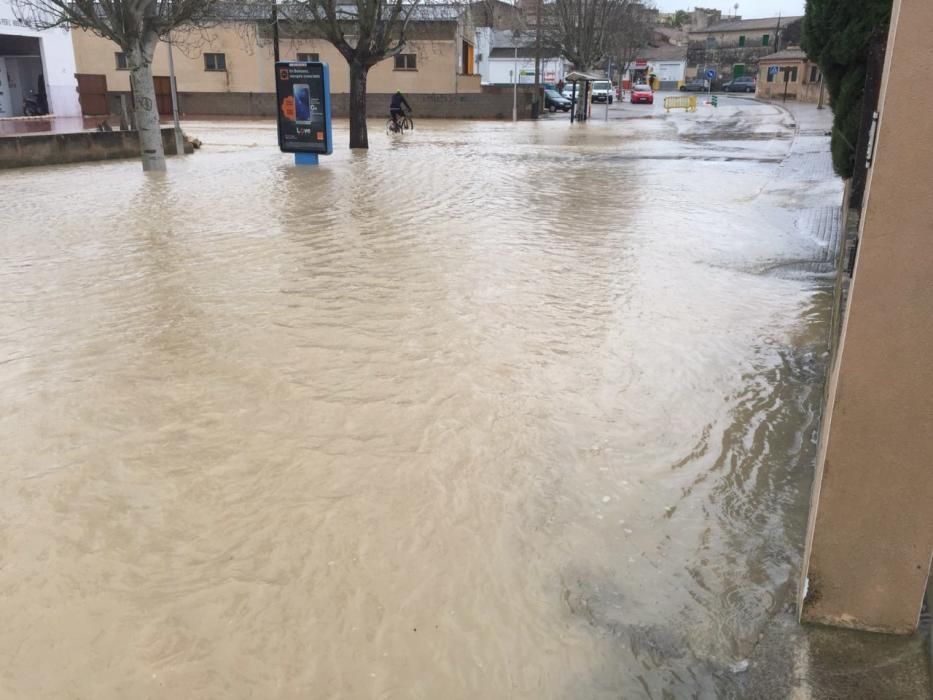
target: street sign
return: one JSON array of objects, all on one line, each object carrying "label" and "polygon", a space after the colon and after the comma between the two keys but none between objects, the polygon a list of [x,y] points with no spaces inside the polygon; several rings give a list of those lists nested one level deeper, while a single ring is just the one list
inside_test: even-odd
[{"label": "street sign", "polygon": [[329,74],[328,64],[319,62],[297,62],[281,61],[275,63],[277,102],[278,140],[281,152],[296,154],[296,164],[316,164],[317,154],[329,154],[333,153],[332,140]]},{"label": "street sign", "polygon": [[779,71],[780,67],[776,65],[771,65],[768,69],[768,75],[772,76],[776,75]]},{"label": "street sign", "polygon": [[715,69],[707,69],[705,75],[708,80],[713,80],[715,79],[717,74]]}]

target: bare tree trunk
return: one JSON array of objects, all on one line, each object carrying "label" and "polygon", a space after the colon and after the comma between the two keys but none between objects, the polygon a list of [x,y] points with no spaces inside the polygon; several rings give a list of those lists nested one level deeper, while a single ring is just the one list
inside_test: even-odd
[{"label": "bare tree trunk", "polygon": [[143,171],[166,171],[166,164],[151,66],[152,57],[157,37],[149,42],[143,41],[131,48],[127,56],[130,69],[130,79],[133,92],[136,127],[138,131]]},{"label": "bare tree trunk", "polygon": [[355,61],[350,63],[350,144],[350,148],[368,149],[368,136],[366,118],[366,93],[367,79],[369,67],[359,62]]}]

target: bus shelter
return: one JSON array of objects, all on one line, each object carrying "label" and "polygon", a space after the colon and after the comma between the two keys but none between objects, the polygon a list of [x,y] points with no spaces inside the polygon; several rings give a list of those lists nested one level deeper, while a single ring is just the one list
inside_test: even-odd
[{"label": "bus shelter", "polygon": [[570,111],[571,123],[575,120],[585,121],[589,116],[589,111],[591,86],[594,81],[601,80],[605,80],[605,78],[591,74],[578,71],[573,71],[565,75],[564,79],[565,83],[571,83],[573,87],[571,99],[572,106]]}]

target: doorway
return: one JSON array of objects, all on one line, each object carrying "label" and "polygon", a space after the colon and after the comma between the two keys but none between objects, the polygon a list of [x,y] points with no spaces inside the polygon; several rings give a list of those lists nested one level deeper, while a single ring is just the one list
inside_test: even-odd
[{"label": "doorway", "polygon": [[76,74],[78,95],[83,116],[103,116],[109,114],[107,99],[107,84],[106,75],[88,74]]},{"label": "doorway", "polygon": [[0,34],[0,117],[16,117],[24,115],[24,100],[28,97],[33,98],[43,105],[44,111],[48,112],[48,97],[41,56],[40,39],[33,37],[25,37]]},{"label": "doorway", "polygon": [[461,75],[473,75],[475,63],[474,58],[474,46],[463,40],[461,53],[462,59]]},{"label": "doorway", "polygon": [[153,76],[158,111],[161,116],[172,115],[171,84],[169,76]]},{"label": "doorway", "polygon": [[[169,76],[153,76],[153,81],[155,93],[157,110],[160,116],[168,116],[172,115],[171,82]],[[134,96],[131,88],[130,99],[130,105],[134,105]]]}]

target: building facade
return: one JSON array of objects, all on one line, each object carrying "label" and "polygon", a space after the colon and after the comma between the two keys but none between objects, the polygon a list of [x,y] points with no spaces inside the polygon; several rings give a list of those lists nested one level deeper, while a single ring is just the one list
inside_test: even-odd
[{"label": "building facade", "polygon": [[[268,28],[242,22],[222,22],[205,29],[180,30],[173,33],[173,58],[180,108],[184,114],[257,115],[274,114],[274,49]],[[432,8],[430,17],[417,18],[409,25],[408,39],[401,53],[379,62],[368,73],[367,93],[384,96],[399,90],[407,94],[458,95],[481,93],[480,75],[476,74],[472,30],[460,10]],[[126,58],[115,43],[86,31],[74,31],[74,53],[83,114],[120,114],[120,98],[131,94]],[[349,91],[349,67],[342,55],[326,40],[291,35],[283,24],[279,46],[281,60],[319,60],[329,64],[332,90],[337,105]],[[164,115],[171,114],[168,45],[162,41],[155,50],[153,70],[159,112]]]},{"label": "building facade", "polygon": [[757,75],[759,64],[785,44],[785,35],[792,26],[799,27],[802,18],[797,16],[750,19],[734,19],[714,22],[705,26],[692,26],[688,32],[689,40],[687,52],[687,78],[701,76],[709,69],[715,69],[719,78],[724,81],[747,75]]},{"label": "building facade", "polygon": [[654,89],[667,90],[676,90],[684,83],[686,74],[686,56],[687,50],[686,46],[665,45],[654,47],[649,46],[639,50],[637,57],[632,64],[630,82],[634,84],[651,84]]},{"label": "building facade", "polygon": [[[521,32],[506,30],[497,30],[487,27],[477,27],[475,31],[477,52],[477,69],[483,85],[511,85],[513,82],[530,85],[534,83],[535,66],[535,32]],[[542,47],[540,62],[540,82],[555,84],[563,80],[565,75],[570,69],[570,65],[555,48]]]},{"label": "building facade", "polygon": [[769,99],[793,99],[799,101],[817,103],[823,94],[822,74],[817,64],[810,61],[802,50],[794,47],[767,56],[760,62],[757,86],[757,96]]},{"label": "building facade", "polygon": [[62,28],[40,30],[19,19],[10,0],[0,0],[0,118],[15,117],[24,115],[24,99],[30,96],[46,101],[49,113],[60,118],[75,118],[81,116],[76,89],[74,52],[72,46],[72,32]]}]

